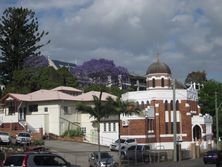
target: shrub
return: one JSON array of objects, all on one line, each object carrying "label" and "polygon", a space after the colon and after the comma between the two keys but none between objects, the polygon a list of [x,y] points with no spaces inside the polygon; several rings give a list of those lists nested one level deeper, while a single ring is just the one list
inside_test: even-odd
[{"label": "shrub", "polygon": [[33,143],[33,145],[44,145],[44,140],[34,140]]},{"label": "shrub", "polygon": [[75,129],[73,129],[65,131],[62,136],[67,136],[71,137],[78,136],[83,136],[83,133],[81,129],[79,128]]}]

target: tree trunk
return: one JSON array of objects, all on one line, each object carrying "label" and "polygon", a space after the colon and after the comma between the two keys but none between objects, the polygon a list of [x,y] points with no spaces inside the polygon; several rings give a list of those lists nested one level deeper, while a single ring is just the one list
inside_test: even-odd
[{"label": "tree trunk", "polygon": [[98,157],[99,163],[99,167],[101,166],[100,161],[101,163],[101,152],[100,139],[100,120],[98,123]]}]

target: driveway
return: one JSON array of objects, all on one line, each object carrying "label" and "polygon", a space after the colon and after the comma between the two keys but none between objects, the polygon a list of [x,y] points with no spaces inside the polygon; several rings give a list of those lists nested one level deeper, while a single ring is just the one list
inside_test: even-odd
[{"label": "driveway", "polygon": [[[89,166],[88,161],[88,154],[93,151],[97,151],[98,150],[98,146],[93,144],[81,143],[53,140],[45,140],[45,146],[49,148],[53,151],[57,152],[63,156],[66,159],[73,164],[77,164],[82,166],[80,167],[85,167]],[[157,163],[145,164],[135,164],[129,165],[128,161],[127,163],[121,165],[121,166],[126,167],[132,167],[136,166],[143,167],[147,166],[158,167],[213,167],[216,165],[214,164],[204,164],[201,158],[200,159],[190,160],[185,160],[177,162],[170,161]],[[101,146],[101,151],[109,151],[113,156],[116,161],[118,161],[118,152],[110,152],[109,148],[104,146]]]},{"label": "driveway", "polygon": [[[77,164],[83,166],[81,167],[85,167],[89,166],[88,161],[88,156],[90,152],[94,151],[98,151],[98,146],[93,144],[83,143],[71,142],[67,141],[49,140],[45,140],[45,146],[49,148],[53,151],[56,152],[57,152],[61,155],[67,160],[73,164]],[[118,160],[118,153],[116,152],[110,152],[113,156],[115,160]],[[110,151],[109,148],[110,147],[101,146],[101,151]]]}]

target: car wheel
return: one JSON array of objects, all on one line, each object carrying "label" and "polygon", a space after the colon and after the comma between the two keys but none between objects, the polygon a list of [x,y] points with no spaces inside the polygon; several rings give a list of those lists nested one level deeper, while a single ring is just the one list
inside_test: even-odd
[{"label": "car wheel", "polygon": [[126,159],[126,157],[124,153],[121,153],[120,159],[121,158],[122,159]]},{"label": "car wheel", "polygon": [[216,167],[220,167],[220,163],[216,163]]}]

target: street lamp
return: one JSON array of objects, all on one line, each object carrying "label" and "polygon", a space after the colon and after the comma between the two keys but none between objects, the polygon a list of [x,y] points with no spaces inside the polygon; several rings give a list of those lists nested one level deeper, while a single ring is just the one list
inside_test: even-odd
[{"label": "street lamp", "polygon": [[175,81],[174,79],[172,84],[173,88],[173,139],[174,143],[173,141],[174,145],[174,154],[173,158],[174,156],[174,161],[177,161],[177,149],[176,136],[176,132],[177,134],[176,129],[176,104],[175,106],[176,98],[176,93],[175,88],[176,90],[175,85]]}]

